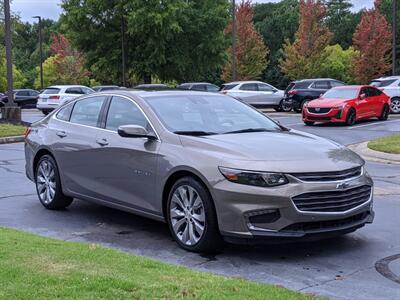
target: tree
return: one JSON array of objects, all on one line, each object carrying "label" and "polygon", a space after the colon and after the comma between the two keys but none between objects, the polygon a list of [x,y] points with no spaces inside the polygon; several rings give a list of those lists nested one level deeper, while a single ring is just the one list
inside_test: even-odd
[{"label": "tree", "polygon": [[352,72],[352,63],[355,58],[359,55],[359,52],[352,47],[345,50],[338,44],[334,45],[328,46],[323,50],[321,57],[320,62],[316,70],[315,76],[318,77],[324,78],[328,77],[337,79],[350,84],[354,83],[354,80]]},{"label": "tree", "polygon": [[161,80],[200,80],[205,76],[216,71],[225,61],[225,50],[228,42],[223,34],[223,30],[228,22],[229,12],[229,0],[168,0],[163,1],[155,0],[142,1],[138,0],[64,0],[62,5],[64,13],[61,19],[62,26],[75,46],[84,54],[90,69],[97,79],[106,83],[116,83],[121,82],[122,75],[121,60],[121,38],[125,36],[127,70],[130,77],[138,76],[149,81],[151,76],[157,77]]},{"label": "tree", "polygon": [[357,25],[360,21],[361,17],[361,13],[352,13],[351,9],[353,6],[350,0],[326,0],[325,2],[327,7],[326,24],[329,29],[333,34],[331,42],[334,44],[339,44],[342,48],[346,49],[352,45],[352,37]]},{"label": "tree", "polygon": [[316,69],[320,61],[323,50],[328,46],[332,35],[328,28],[322,23],[326,13],[326,6],[319,0],[300,0],[300,21],[298,30],[295,35],[296,39],[292,44],[287,38],[283,47],[283,59],[280,60],[280,66],[284,74],[291,79],[295,79],[309,77],[314,77],[317,73]]},{"label": "tree", "polygon": [[[388,23],[391,24],[393,23],[393,10],[392,4],[393,6],[393,0],[382,0],[382,2],[380,8],[381,13],[384,15]],[[396,1],[398,2],[397,9],[398,7],[397,14],[397,25],[398,25],[396,29],[397,31],[397,46],[396,44],[397,50],[397,61],[396,68],[397,74],[400,74],[400,5],[399,0]]]},{"label": "tree", "polygon": [[[257,32],[253,23],[253,10],[251,5],[251,1],[243,0],[235,10],[237,31],[236,40],[237,38],[236,45],[237,45],[236,52],[237,80],[249,80],[259,78],[263,71],[267,66],[268,63],[267,56],[269,52],[263,41],[262,36]],[[231,56],[232,50],[231,46],[228,50],[230,59],[223,69],[222,78],[225,81],[232,81],[232,73]],[[232,23],[230,23],[224,32],[230,36],[232,33]]]},{"label": "tree", "polygon": [[270,52],[269,57],[270,63],[268,67],[265,71],[262,78],[266,81],[276,86],[282,87],[286,87],[288,83],[287,80],[282,73],[279,67],[279,61],[282,57],[281,47],[285,40],[288,39],[293,42],[295,38],[295,34],[299,26],[299,0],[283,0],[276,3],[272,3],[254,4],[254,15],[253,19],[256,28],[263,37],[265,44],[268,45]]},{"label": "tree", "polygon": [[[5,50],[1,44],[0,47],[0,91],[6,91],[7,87],[7,79],[6,74],[7,70],[6,67],[6,63]],[[13,79],[14,87],[15,89],[24,87],[25,83],[26,83],[26,79],[20,71],[14,64],[13,66]]]},{"label": "tree", "polygon": [[376,0],[373,8],[366,11],[363,14],[360,22],[353,37],[353,43],[356,49],[359,50],[359,55],[354,60],[354,75],[357,81],[364,84],[368,83],[374,78],[382,76],[391,69],[390,59],[389,55],[391,48],[391,30],[385,18],[380,12],[380,8],[381,0]]}]

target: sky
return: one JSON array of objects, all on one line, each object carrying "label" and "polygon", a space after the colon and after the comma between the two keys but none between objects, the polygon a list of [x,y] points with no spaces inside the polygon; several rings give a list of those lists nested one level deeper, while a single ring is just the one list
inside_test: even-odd
[{"label": "sky", "polygon": [[[49,18],[55,20],[57,20],[61,12],[61,8],[60,6],[61,0],[12,0],[12,11],[20,15],[23,21],[29,22],[33,22],[32,16],[40,15],[45,18]],[[359,9],[367,7],[368,8],[373,6],[373,0],[353,0],[354,10],[358,11]],[[253,0],[253,4],[254,3],[279,2],[281,0]]]}]

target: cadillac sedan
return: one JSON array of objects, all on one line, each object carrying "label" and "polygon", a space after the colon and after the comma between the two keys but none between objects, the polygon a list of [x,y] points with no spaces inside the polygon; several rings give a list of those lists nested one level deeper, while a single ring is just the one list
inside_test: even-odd
[{"label": "cadillac sedan", "polygon": [[27,130],[25,148],[27,176],[36,184],[38,197],[43,206],[50,210],[65,209],[77,198],[108,206],[166,222],[173,237],[180,246],[190,251],[213,251],[219,249],[225,240],[231,242],[256,242],[272,239],[285,239],[322,238],[352,232],[373,220],[372,200],[373,182],[365,170],[363,160],[345,147],[313,135],[285,128],[246,104],[225,95],[197,92],[175,91],[152,92],[132,91],[113,91],[84,96],[62,106]]}]

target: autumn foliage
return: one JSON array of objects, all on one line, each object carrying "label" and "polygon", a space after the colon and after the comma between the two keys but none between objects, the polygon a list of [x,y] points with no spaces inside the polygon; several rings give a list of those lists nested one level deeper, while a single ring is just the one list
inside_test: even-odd
[{"label": "autumn foliage", "polygon": [[[247,0],[243,0],[238,7],[235,8],[237,33],[236,38],[236,71],[236,80],[248,80],[257,79],[267,67],[268,63],[267,56],[269,51],[266,45],[264,44],[262,36],[257,31],[253,23],[253,10],[251,1]],[[224,67],[222,77],[224,81],[228,82],[232,80],[232,63],[231,59],[232,55],[232,48],[228,48],[229,62]],[[232,23],[230,23],[225,30],[225,34],[230,36],[232,32]]]},{"label": "autumn foliage", "polygon": [[332,34],[327,27],[323,23],[324,18],[326,15],[326,8],[323,2],[319,0],[300,0],[300,17],[299,28],[295,36],[295,40],[292,44],[287,38],[283,47],[284,56],[280,63],[282,71],[291,79],[296,79],[312,77],[317,73],[316,69],[320,63],[322,53],[329,44]]},{"label": "autumn foliage", "polygon": [[353,72],[356,79],[359,83],[368,83],[373,79],[381,76],[391,69],[390,59],[388,55],[391,48],[391,32],[390,27],[384,16],[381,14],[380,9],[381,0],[376,0],[373,8],[364,12],[361,20],[353,36],[353,43],[355,47],[360,53],[355,59],[353,63]]}]

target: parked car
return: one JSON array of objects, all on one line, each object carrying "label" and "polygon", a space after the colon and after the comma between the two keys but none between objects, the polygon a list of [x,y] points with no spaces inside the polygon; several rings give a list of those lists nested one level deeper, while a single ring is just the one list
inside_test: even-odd
[{"label": "parked car", "polygon": [[328,237],[352,232],[373,220],[373,181],[364,169],[364,160],[348,149],[328,140],[306,133],[285,128],[250,106],[224,95],[189,91],[137,92],[113,91],[111,95],[93,94],[76,99],[64,105],[28,129],[25,142],[26,174],[36,185],[39,200],[46,209],[63,209],[70,205],[75,197],[167,222],[173,237],[182,248],[192,251],[213,251],[221,247],[223,239],[232,242],[250,242],[274,238],[295,239]]},{"label": "parked car", "polygon": [[284,93],[284,99],[283,101],[285,106],[292,107],[294,111],[300,113],[302,110],[304,103],[308,102],[315,99],[319,98],[320,96],[331,88],[346,85],[342,82],[334,79],[326,78],[322,78],[318,79],[305,79],[291,82],[286,89]]},{"label": "parked car", "polygon": [[400,112],[400,76],[392,76],[388,77],[384,77],[376,79],[371,82],[371,85],[376,87],[383,91],[383,92],[391,98],[391,113],[395,114],[399,114]]},{"label": "parked car", "polygon": [[115,90],[119,90],[120,88],[119,86],[113,85],[104,85],[100,86],[93,86],[92,88],[95,92],[108,91]]},{"label": "parked car", "polygon": [[167,85],[163,84],[140,84],[133,88],[134,90],[151,91],[159,91],[168,90],[170,89]]},{"label": "parked car", "polygon": [[[15,89],[14,92],[14,102],[19,106],[22,108],[32,108],[36,107],[37,99],[38,101],[39,92],[35,90],[31,89]],[[0,94],[0,103],[8,103],[8,97],[6,94],[2,94],[1,96]]]},{"label": "parked car", "polygon": [[[282,105],[282,100],[284,95],[284,91],[278,89],[266,83],[258,81],[239,81],[223,84],[221,88],[221,93],[242,101],[256,107],[268,107],[273,108],[277,111],[282,111],[280,110],[288,111],[287,107]],[[289,111],[292,109],[290,107]]]},{"label": "parked car", "polygon": [[37,104],[37,108],[43,112],[46,115],[56,108],[64,103],[72,100],[80,96],[88,94],[94,93],[94,90],[85,86],[77,85],[54,85],[56,86],[51,86],[45,89],[39,96]]},{"label": "parked car", "polygon": [[372,118],[376,117],[380,120],[386,121],[390,112],[390,98],[384,93],[375,87],[369,86],[344,86],[333,88],[328,91],[318,99],[305,103],[303,113],[303,120],[306,125],[312,125],[316,122],[321,122],[344,123],[350,126],[355,124],[355,122],[364,119]]},{"label": "parked car", "polygon": [[183,83],[177,86],[177,89],[182,90],[190,90],[199,91],[214,92],[218,92],[220,88],[217,86],[213,84],[204,82],[195,82],[193,83]]}]

